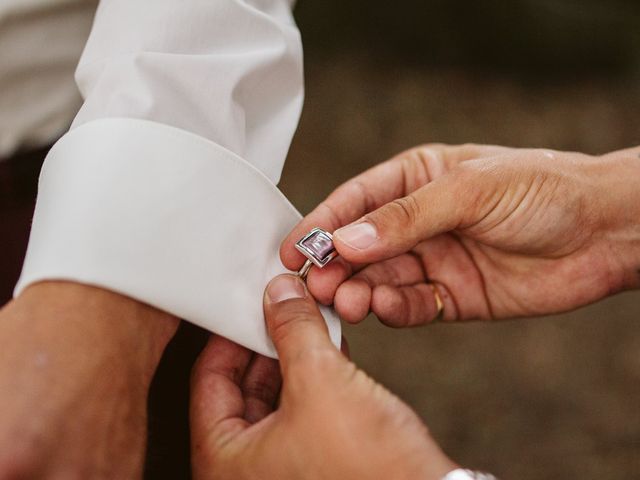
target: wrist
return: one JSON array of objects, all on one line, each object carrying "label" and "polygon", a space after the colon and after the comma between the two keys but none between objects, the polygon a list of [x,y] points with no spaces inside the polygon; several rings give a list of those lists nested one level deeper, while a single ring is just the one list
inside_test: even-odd
[{"label": "wrist", "polygon": [[165,347],[176,331],[179,321],[173,316],[130,298],[104,289],[71,282],[52,281],[34,284],[25,290],[9,307],[20,313],[11,316],[11,328],[29,332],[38,331],[48,336],[52,342],[59,332],[60,341],[72,344],[75,352],[88,351],[97,356],[112,356],[124,368],[141,373],[150,380],[161,357]]},{"label": "wrist", "polygon": [[595,178],[600,178],[597,198],[601,199],[602,210],[600,219],[609,249],[620,273],[622,289],[640,288],[640,190],[638,186],[640,182],[640,147],[611,153],[602,157]]},{"label": "wrist", "polygon": [[0,311],[0,391],[11,393],[0,397],[0,478],[7,474],[27,478],[56,475],[56,469],[64,469],[64,477],[84,478],[88,471],[102,473],[105,478],[139,478],[142,474],[146,424],[146,406],[150,382],[165,346],[175,331],[179,321],[173,317],[134,300],[102,289],[66,282],[42,282],[29,287],[17,298]]}]

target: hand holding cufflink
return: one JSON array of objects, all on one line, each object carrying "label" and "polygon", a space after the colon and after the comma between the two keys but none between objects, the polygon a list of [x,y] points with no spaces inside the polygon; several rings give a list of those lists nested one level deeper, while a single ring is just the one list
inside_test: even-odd
[{"label": "hand holding cufflink", "polygon": [[[637,190],[630,179],[638,179],[637,161],[631,167],[628,151],[597,157],[575,153],[475,145],[430,145],[409,150],[343,184],[295,228],[279,251],[284,265],[291,270],[301,267],[300,251],[310,261],[300,274],[305,277],[315,260],[323,260],[324,248],[305,249],[303,240],[317,224],[333,234],[319,239],[323,245],[328,237],[342,260],[319,263],[320,268],[309,277],[309,291],[323,303],[332,304],[343,319],[353,323],[361,322],[371,310],[386,325],[397,327],[414,326],[429,323],[443,312],[447,321],[531,317],[570,310],[598,300],[611,293],[610,276],[632,280],[617,287],[621,289],[638,288],[636,251],[623,241],[616,243],[618,255],[607,256],[612,227],[619,239],[638,226],[629,220],[629,210],[637,214]],[[495,479],[491,475],[455,468],[442,478],[446,480]],[[590,181],[600,171],[601,182]]]},{"label": "hand holding cufflink", "polygon": [[[343,321],[359,323],[372,311],[382,323],[396,328],[428,324],[440,317],[447,322],[539,316],[563,312],[597,301],[612,291],[610,278],[631,279],[617,288],[637,288],[637,263],[633,247],[620,240],[613,257],[603,254],[612,250],[607,242],[614,224],[620,239],[636,228],[629,218],[638,218],[635,183],[637,162],[629,163],[630,153],[623,151],[597,157],[571,152],[475,145],[429,145],[411,149],[349,180],[334,191],[296,227],[280,248],[281,259],[285,267],[296,271],[302,263],[294,244],[313,227],[319,226],[331,233],[340,258],[311,274],[307,282],[311,293],[323,304],[332,304]],[[578,275],[574,272],[588,272],[592,275]]]},{"label": "hand holding cufflink", "polygon": [[[315,227],[296,242],[295,248],[306,257],[306,261],[297,273],[305,281],[310,270],[314,265],[321,269],[327,265],[333,260],[338,257],[338,253],[333,243],[333,235],[321,228]],[[444,304],[437,285],[432,283],[427,283],[435,303],[436,313],[432,323],[443,319]]]}]

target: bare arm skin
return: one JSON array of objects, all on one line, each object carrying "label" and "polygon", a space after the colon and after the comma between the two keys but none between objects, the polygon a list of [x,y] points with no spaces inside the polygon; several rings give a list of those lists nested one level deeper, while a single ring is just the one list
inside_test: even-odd
[{"label": "bare arm skin", "polygon": [[0,478],[104,479],[111,478],[141,478],[146,442],[146,404],[149,385],[164,348],[175,332],[179,321],[174,317],[126,297],[97,288],[67,282],[44,282],[32,286],[0,311]]}]

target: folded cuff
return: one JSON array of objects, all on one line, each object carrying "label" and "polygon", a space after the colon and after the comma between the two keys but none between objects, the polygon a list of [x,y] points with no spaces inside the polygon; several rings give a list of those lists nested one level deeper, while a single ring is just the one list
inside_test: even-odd
[{"label": "folded cuff", "polygon": [[[68,280],[97,286],[126,295],[187,320],[262,354],[275,357],[276,353],[265,329],[262,304],[263,291],[270,278],[286,271],[279,261],[278,250],[281,240],[300,219],[300,215],[264,174],[235,154],[212,142],[183,130],[144,120],[124,119],[103,119],[84,124],[65,135],[52,149],[46,159],[40,177],[38,198],[28,250],[21,277],[15,289],[16,296],[30,284],[45,280]],[[332,310],[321,306],[332,341],[339,347],[341,335],[339,321]]]}]

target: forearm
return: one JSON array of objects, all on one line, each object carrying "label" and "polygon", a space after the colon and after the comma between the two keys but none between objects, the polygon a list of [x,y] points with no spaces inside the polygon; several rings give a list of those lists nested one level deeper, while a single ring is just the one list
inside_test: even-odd
[{"label": "forearm", "polygon": [[[178,319],[129,298],[98,288],[63,282],[42,282],[30,287],[0,311],[0,392],[11,392],[0,397],[0,476],[16,473],[28,477],[46,467],[65,474],[93,474],[99,470],[105,478],[132,478],[139,475],[142,467],[146,426],[146,399],[150,382],[165,346],[177,328]],[[120,460],[114,464],[107,455],[117,456]],[[77,448],[78,443],[85,445],[86,449]]]},{"label": "forearm", "polygon": [[[42,349],[47,348],[51,345],[73,347],[69,354],[93,356],[109,352],[115,364],[122,362],[132,368],[136,368],[141,375],[148,376],[152,374],[166,345],[176,331],[178,321],[175,317],[127,297],[103,289],[75,283],[54,281],[37,283],[28,288],[16,299],[5,307],[0,313],[7,320],[0,323],[0,343],[8,336],[12,338],[28,337],[35,346],[42,339]],[[15,342],[10,342],[16,348],[20,348]],[[2,353],[6,354],[7,350],[3,349]]]}]

